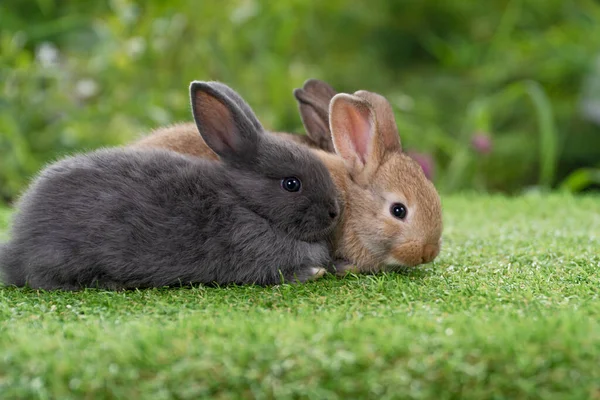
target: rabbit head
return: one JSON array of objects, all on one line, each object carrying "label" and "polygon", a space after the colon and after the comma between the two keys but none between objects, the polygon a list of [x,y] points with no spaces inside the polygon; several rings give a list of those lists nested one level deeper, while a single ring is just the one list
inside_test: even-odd
[{"label": "rabbit head", "polygon": [[234,91],[222,83],[195,81],[190,86],[191,102],[194,119],[204,143],[227,165],[227,172],[232,189],[246,202],[249,209],[269,221],[273,226],[295,238],[306,241],[321,240],[331,231],[337,222],[339,211],[337,194],[329,173],[324,164],[307,148],[265,132],[249,105]]},{"label": "rabbit head", "polygon": [[403,153],[392,108],[385,98],[372,92],[358,91],[354,95],[338,94],[332,100],[330,106],[330,122],[333,142],[336,152],[343,160],[347,177],[344,191],[345,203],[344,213],[336,243],[338,254],[353,265],[355,270],[362,272],[374,272],[384,270],[392,270],[399,266],[414,266],[432,261],[440,251],[442,228],[442,213],[439,195],[433,185],[425,176],[420,165]]}]

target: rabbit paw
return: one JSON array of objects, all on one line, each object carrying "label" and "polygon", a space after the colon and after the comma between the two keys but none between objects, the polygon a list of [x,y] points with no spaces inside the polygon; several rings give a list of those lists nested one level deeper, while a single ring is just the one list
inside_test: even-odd
[{"label": "rabbit paw", "polygon": [[304,283],[317,280],[323,277],[327,272],[324,268],[320,267],[309,267],[303,269],[300,271],[296,271],[291,279],[288,280],[288,282],[295,283]]},{"label": "rabbit paw", "polygon": [[333,262],[334,269],[337,276],[343,276],[349,273],[357,273],[359,272],[359,268],[355,265],[346,260],[342,259],[338,259]]},{"label": "rabbit paw", "polygon": [[324,267],[331,262],[330,254],[326,242],[311,243],[303,242],[300,251],[302,254],[301,267],[297,267],[294,271],[290,271],[289,275],[286,277],[288,282],[302,283],[319,279],[325,275],[327,271]]},{"label": "rabbit paw", "polygon": [[323,277],[326,273],[327,272],[326,269],[319,267],[312,267],[311,266],[310,271],[313,274],[307,279],[310,281],[319,279]]}]

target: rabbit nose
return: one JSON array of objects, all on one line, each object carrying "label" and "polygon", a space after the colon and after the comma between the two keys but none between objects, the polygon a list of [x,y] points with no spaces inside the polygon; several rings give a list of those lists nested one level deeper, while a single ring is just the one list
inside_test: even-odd
[{"label": "rabbit nose", "polygon": [[439,245],[437,244],[426,244],[423,248],[422,258],[422,262],[424,263],[428,263],[434,260],[438,254],[439,252]]},{"label": "rabbit nose", "polygon": [[331,219],[335,219],[337,217],[338,213],[338,212],[337,208],[330,208],[329,213],[329,215]]},{"label": "rabbit nose", "polygon": [[339,212],[339,207],[337,202],[335,201],[331,203],[330,202],[328,209],[329,218],[334,219],[338,216]]}]

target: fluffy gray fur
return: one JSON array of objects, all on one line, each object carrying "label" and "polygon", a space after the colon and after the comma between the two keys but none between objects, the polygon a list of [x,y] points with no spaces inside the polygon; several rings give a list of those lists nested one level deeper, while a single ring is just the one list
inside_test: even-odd
[{"label": "fluffy gray fur", "polygon": [[[185,156],[166,150],[106,149],[61,160],[42,171],[21,199],[12,225],[11,240],[0,249],[0,261],[4,283],[19,286],[28,285],[34,288],[75,290],[85,287],[98,287],[115,290],[199,283],[276,285],[282,281],[306,281],[315,273],[314,267],[324,266],[331,261],[326,239],[336,224],[339,210],[332,181],[324,165],[306,149],[266,133],[246,103],[215,82],[193,82],[190,88],[194,118],[204,139],[221,156],[223,163]],[[281,186],[281,179],[293,176],[301,180],[302,188],[297,192],[287,192]]]}]

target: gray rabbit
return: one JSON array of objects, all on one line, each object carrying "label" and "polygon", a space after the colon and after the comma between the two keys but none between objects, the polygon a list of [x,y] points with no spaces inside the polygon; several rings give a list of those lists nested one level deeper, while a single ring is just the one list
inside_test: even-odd
[{"label": "gray rabbit", "polygon": [[76,290],[85,287],[97,287],[114,290],[199,283],[272,285],[287,281],[303,282],[322,276],[330,259],[327,238],[337,224],[339,206],[332,180],[325,166],[305,148],[265,132],[249,106],[230,88],[218,82],[193,82],[190,86],[193,113],[200,135],[223,162],[200,159],[158,149],[105,149],[64,159],[46,168],[36,179],[21,199],[13,222],[11,240],[0,248],[0,269],[5,284],[46,289]]}]

